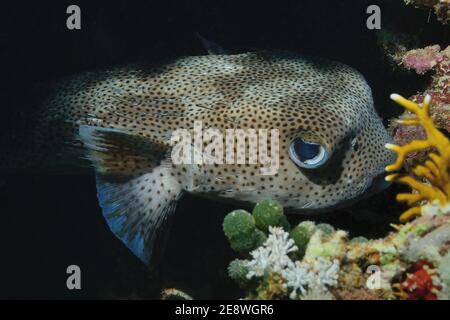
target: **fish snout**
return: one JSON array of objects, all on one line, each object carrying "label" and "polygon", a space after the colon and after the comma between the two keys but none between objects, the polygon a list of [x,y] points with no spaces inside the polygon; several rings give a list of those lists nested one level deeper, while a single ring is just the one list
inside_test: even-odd
[{"label": "fish snout", "polygon": [[382,139],[374,140],[373,143],[377,145],[375,145],[376,150],[373,155],[376,165],[371,175],[369,175],[370,179],[364,194],[369,195],[373,194],[382,190],[388,187],[391,183],[385,180],[387,174],[385,170],[386,166],[394,162],[396,158],[396,153],[390,150],[385,147],[386,144],[393,143],[393,139],[383,126],[383,134]]}]

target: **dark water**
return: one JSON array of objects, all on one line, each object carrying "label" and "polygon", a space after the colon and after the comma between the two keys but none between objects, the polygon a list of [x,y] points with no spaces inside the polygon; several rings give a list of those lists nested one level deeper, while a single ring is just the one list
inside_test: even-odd
[{"label": "dark water", "polygon": [[[141,60],[154,61],[169,57],[205,54],[205,50],[193,33],[197,32],[235,53],[258,49],[283,49],[320,56],[347,63],[363,73],[373,90],[377,109],[385,120],[401,111],[387,99],[393,90],[407,96],[426,85],[426,81],[406,72],[393,72],[379,48],[374,32],[367,29],[365,10],[369,4],[378,4],[382,9],[383,21],[402,31],[420,33],[418,47],[432,43],[444,44],[448,36],[433,19],[427,24],[428,12],[404,7],[400,0],[398,5],[388,5],[391,1],[336,1],[299,0],[246,3],[221,0],[215,1],[16,1],[2,3],[0,38],[1,83],[0,90],[1,105],[0,122],[3,133],[21,124],[11,119],[22,119],[44,99],[48,84],[61,77],[89,70]],[[0,225],[0,298],[158,298],[161,288],[178,287],[198,298],[235,298],[240,296],[239,289],[226,277],[226,265],[237,256],[229,247],[221,229],[222,217],[235,207],[189,197],[184,198],[178,207],[160,264],[150,272],[109,231],[98,207],[93,176],[44,175],[36,174],[0,177],[1,220]],[[395,221],[402,208],[394,203],[393,190],[388,190],[351,208],[316,218],[351,231],[351,235],[380,236],[389,231],[388,222]],[[70,31],[65,28],[66,6],[77,3],[82,9],[82,30]],[[76,264],[82,268],[82,290],[69,291],[66,287],[66,266]],[[302,217],[290,216],[292,222],[299,221]],[[413,25],[405,21],[423,21]]]}]

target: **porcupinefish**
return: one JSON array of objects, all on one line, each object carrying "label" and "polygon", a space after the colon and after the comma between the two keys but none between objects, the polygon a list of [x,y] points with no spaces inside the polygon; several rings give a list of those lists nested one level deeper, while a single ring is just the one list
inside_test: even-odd
[{"label": "porcupinefish", "polygon": [[[360,73],[344,64],[279,52],[258,52],[233,55],[212,55],[180,58],[161,65],[149,67],[131,66],[96,72],[89,72],[65,81],[59,85],[55,93],[38,113],[32,136],[20,145],[13,164],[18,167],[21,159],[29,159],[32,154],[34,166],[87,165],[95,170],[99,204],[111,230],[144,262],[150,262],[152,247],[159,229],[174,209],[176,203],[184,193],[250,203],[269,198],[276,199],[286,208],[301,212],[328,209],[364,194],[392,160],[393,154],[383,146],[391,140],[374,108],[370,88]],[[278,138],[273,145],[268,142],[270,152],[278,150],[276,171],[262,175],[260,163],[189,163],[175,164],[173,160],[173,132],[183,128],[195,134],[194,122],[201,122],[203,128],[215,128],[219,133],[232,129],[278,129]],[[207,147],[209,142],[203,139],[200,146]],[[247,158],[251,154],[248,149],[243,156]]]}]

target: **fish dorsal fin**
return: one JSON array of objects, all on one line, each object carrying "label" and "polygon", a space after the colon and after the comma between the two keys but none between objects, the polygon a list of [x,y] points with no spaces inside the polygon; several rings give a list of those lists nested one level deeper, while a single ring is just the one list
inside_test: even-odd
[{"label": "fish dorsal fin", "polygon": [[[128,136],[120,130],[116,130],[83,126],[80,130],[80,138],[84,143],[87,149],[88,157],[92,162],[96,170],[96,180],[98,200],[104,216],[112,232],[139,258],[148,265],[150,261],[155,241],[164,223],[174,210],[176,202],[181,195],[182,191],[181,186],[170,171],[171,167],[162,160],[165,152],[160,145],[160,150],[150,142],[146,144],[140,137]],[[126,161],[132,154],[131,158],[148,156],[152,155],[152,147],[156,148],[154,158],[148,161],[145,168],[146,172],[141,174],[133,174],[132,169],[129,165],[125,166],[125,172],[121,170],[122,161]]]},{"label": "fish dorsal fin", "polygon": [[194,32],[195,36],[199,39],[202,44],[202,45],[209,55],[213,55],[230,54],[230,52],[219,45],[205,38],[197,32]]}]

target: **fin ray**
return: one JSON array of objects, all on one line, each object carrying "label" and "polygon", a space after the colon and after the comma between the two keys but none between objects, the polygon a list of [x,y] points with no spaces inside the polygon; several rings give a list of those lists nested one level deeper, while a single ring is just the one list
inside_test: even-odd
[{"label": "fin ray", "polygon": [[182,189],[179,183],[171,173],[171,168],[165,159],[167,158],[168,146],[137,135],[133,135],[121,129],[112,129],[82,125],[79,130],[79,138],[84,144],[87,150],[87,157],[92,163],[96,171],[96,180],[98,201],[110,229],[130,250],[146,264],[150,263],[154,243],[164,223],[173,212],[177,201],[181,195]]},{"label": "fin ray", "polygon": [[[159,232],[165,222],[174,211],[175,205],[181,194],[181,186],[171,176],[167,167],[161,166],[156,168],[151,172],[125,182],[121,181],[116,183],[104,178],[99,173],[97,176],[97,186],[98,200],[108,225],[113,233],[138,257],[145,263],[149,264],[152,254],[152,249]],[[151,181],[158,181],[154,183]]]},{"label": "fin ray", "polygon": [[96,171],[102,174],[109,174],[128,177],[142,174],[150,171],[157,166],[164,160],[169,148],[166,144],[126,132],[125,130],[117,129],[104,128],[86,125],[81,125],[79,131],[79,138],[87,149],[87,153],[86,158],[91,161]]}]

